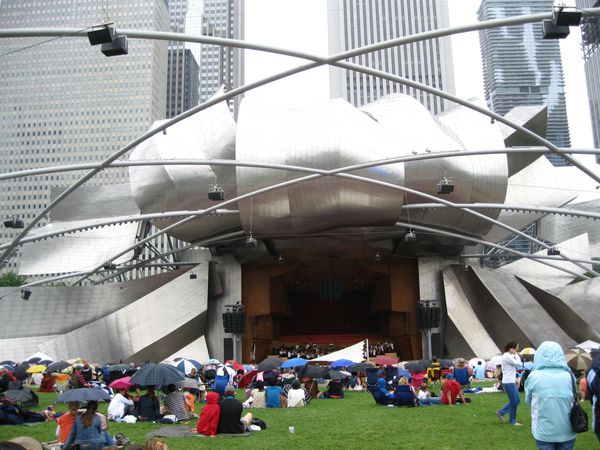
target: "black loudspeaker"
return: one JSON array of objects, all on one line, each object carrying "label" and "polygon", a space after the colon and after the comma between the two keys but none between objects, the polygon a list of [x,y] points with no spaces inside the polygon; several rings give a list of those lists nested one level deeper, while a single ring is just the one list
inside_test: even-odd
[{"label": "black loudspeaker", "polygon": [[233,340],[232,338],[224,338],[224,343],[223,341],[224,347],[224,361],[226,361],[234,359],[234,355]]},{"label": "black loudspeaker", "polygon": [[106,24],[108,25],[98,28],[97,28],[88,32],[88,37],[89,41],[92,46],[101,44],[110,43],[115,39],[115,27],[111,24]]},{"label": "black loudspeaker", "polygon": [[418,312],[418,317],[419,327],[422,329],[428,329],[435,328],[439,327],[440,321],[441,312],[439,307],[420,306]]},{"label": "black loudspeaker", "polygon": [[245,313],[240,311],[233,312],[226,312],[222,314],[223,324],[224,329],[226,333],[243,333],[245,329]]},{"label": "black loudspeaker", "polygon": [[432,333],[431,336],[431,354],[434,355],[443,355],[441,334],[439,333]]},{"label": "black loudspeaker", "polygon": [[127,36],[123,35],[124,36],[117,36],[112,42],[101,44],[101,51],[104,55],[108,57],[115,56],[124,55],[128,54],[128,49]]},{"label": "black loudspeaker", "polygon": [[543,39],[564,39],[570,34],[570,30],[568,26],[560,26],[554,25],[551,19],[545,19],[542,21],[543,35]]}]

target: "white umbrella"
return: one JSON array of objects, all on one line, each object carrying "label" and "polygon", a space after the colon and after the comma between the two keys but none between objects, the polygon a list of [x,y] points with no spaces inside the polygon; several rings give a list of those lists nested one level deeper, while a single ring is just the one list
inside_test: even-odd
[{"label": "white umbrella", "polygon": [[591,340],[587,340],[577,345],[576,346],[576,347],[587,351],[587,352],[591,352],[591,350],[596,349],[600,349],[600,343]]},{"label": "white umbrella", "polygon": [[469,360],[468,363],[471,367],[476,367],[478,364],[478,362],[481,362],[482,365],[485,365],[485,360],[481,359],[483,358],[478,358],[476,357]]}]

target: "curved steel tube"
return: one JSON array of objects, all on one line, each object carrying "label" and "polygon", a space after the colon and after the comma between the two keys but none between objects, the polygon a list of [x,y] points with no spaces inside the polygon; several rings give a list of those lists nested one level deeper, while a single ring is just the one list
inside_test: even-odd
[{"label": "curved steel tube", "polygon": [[[0,262],[4,261],[20,241],[41,218],[64,198],[117,158],[148,138],[191,115],[217,103],[228,99],[254,88],[299,72],[324,64],[335,64],[339,60],[405,43],[434,38],[463,32],[538,21],[549,17],[550,13],[515,17],[490,21],[468,26],[449,28],[384,42],[345,52],[325,58],[302,54],[285,50],[281,52],[271,47],[248,44],[243,42],[217,38],[208,39],[195,37],[192,42],[211,42],[220,45],[236,46],[285,54],[312,60],[317,62],[298,67],[233,90],[226,94],[208,101],[168,121],[133,141],[103,161],[98,169],[94,169],[73,184],[31,221],[0,256]],[[503,118],[456,97],[417,83],[381,72],[346,63],[338,63],[340,67],[344,67],[403,83],[441,96],[499,120],[512,128],[522,131],[538,141],[554,152],[560,154],[589,176],[600,183],[600,178],[559,149],[537,135]],[[0,37],[14,37],[18,36],[78,34],[79,30],[63,29],[50,32],[55,34],[45,34],[43,30],[2,30]],[[142,32],[149,38],[174,40],[171,33]],[[126,30],[131,37],[144,37],[133,30]],[[189,40],[188,36],[181,36],[179,40]],[[591,10],[586,14],[593,14],[597,11]]]}]

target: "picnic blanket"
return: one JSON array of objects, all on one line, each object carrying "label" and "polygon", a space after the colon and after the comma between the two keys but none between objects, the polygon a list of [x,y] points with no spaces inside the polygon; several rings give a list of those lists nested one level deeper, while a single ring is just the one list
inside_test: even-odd
[{"label": "picnic blanket", "polygon": [[[147,438],[158,437],[182,437],[191,436],[202,437],[206,437],[206,436],[191,432],[189,426],[165,426],[154,431],[147,433],[146,436]],[[239,434],[218,434],[217,437],[246,437],[250,435],[250,432],[247,432]]]}]

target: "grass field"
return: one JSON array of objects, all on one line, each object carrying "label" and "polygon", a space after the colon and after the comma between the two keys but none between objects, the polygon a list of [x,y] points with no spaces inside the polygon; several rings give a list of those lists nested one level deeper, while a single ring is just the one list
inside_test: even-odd
[{"label": "grass field", "polygon": [[[377,406],[367,392],[349,392],[343,400],[313,400],[307,407],[290,409],[256,409],[251,412],[267,423],[268,428],[249,437],[233,438],[221,438],[187,437],[166,439],[170,450],[205,448],[249,449],[388,449],[392,448],[411,449],[517,449],[536,449],[530,430],[530,410],[523,400],[518,411],[518,420],[523,424],[521,428],[499,423],[494,413],[507,401],[504,393],[470,395],[473,401],[470,405],[444,406],[431,406],[415,408],[392,408]],[[53,421],[31,426],[0,426],[0,441],[23,435],[31,436],[41,441],[53,441],[56,426]],[[145,434],[162,426],[150,423],[124,424],[110,422],[110,434],[123,433],[131,440],[137,443],[145,443]],[[598,449],[600,445],[593,432],[578,434],[575,448],[583,450]],[[55,400],[55,394],[40,394],[40,410]],[[101,403],[100,412],[106,413],[107,403]],[[584,406],[591,418],[591,409],[588,401]],[[288,426],[295,426],[295,435],[288,432]],[[57,410],[65,410],[64,405],[56,405]],[[190,427],[196,426],[194,421],[189,423]]]}]

